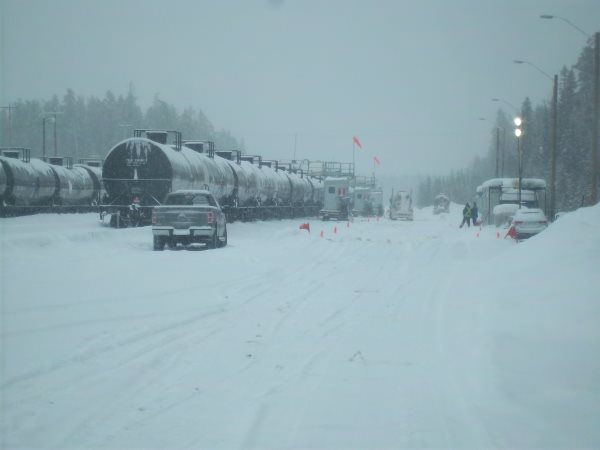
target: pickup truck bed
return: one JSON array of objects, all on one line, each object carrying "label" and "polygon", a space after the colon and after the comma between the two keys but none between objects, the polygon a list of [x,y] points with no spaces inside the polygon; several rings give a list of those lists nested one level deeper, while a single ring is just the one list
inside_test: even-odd
[{"label": "pickup truck bed", "polygon": [[[204,243],[209,248],[224,247],[227,243],[227,236],[225,215],[213,198],[209,200],[218,206],[214,206],[207,204],[169,204],[156,207],[153,212],[152,227],[155,250],[162,250],[166,244],[172,249],[179,244],[187,245],[194,243]],[[190,193],[185,190],[186,197],[180,194],[182,201],[192,195],[211,195],[205,192],[199,193]]]}]

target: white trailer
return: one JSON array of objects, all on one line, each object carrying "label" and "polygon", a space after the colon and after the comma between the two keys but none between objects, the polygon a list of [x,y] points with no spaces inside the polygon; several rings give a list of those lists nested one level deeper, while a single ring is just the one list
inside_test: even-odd
[{"label": "white trailer", "polygon": [[370,187],[362,187],[356,186],[353,191],[353,205],[352,212],[354,216],[366,216],[371,214],[370,193]]},{"label": "white trailer", "polygon": [[[514,213],[519,207],[519,178],[495,178],[485,181],[482,185],[478,186],[476,191],[479,214],[484,224],[495,224],[497,227],[510,222]],[[532,208],[537,208],[546,209],[546,183],[544,179],[530,178],[523,178],[521,185],[521,206]]]},{"label": "white trailer", "polygon": [[322,220],[336,219],[339,220],[347,220],[349,216],[351,198],[350,195],[350,180],[344,177],[340,178],[328,177],[324,181],[324,205],[320,213]]}]

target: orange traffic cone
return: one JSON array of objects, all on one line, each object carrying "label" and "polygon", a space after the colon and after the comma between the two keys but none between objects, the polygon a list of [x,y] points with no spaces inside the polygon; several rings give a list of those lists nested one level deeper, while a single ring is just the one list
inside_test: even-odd
[{"label": "orange traffic cone", "polygon": [[337,234],[337,227],[334,227],[333,232],[335,234]]},{"label": "orange traffic cone", "polygon": [[323,230],[321,230],[320,235],[321,239],[322,238],[324,237],[324,233]]}]

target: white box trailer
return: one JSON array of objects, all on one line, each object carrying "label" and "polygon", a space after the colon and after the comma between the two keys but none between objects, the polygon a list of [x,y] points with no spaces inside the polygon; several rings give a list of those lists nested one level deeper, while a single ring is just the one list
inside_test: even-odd
[{"label": "white box trailer", "polygon": [[355,187],[353,191],[353,205],[352,212],[354,216],[366,216],[371,214],[370,193],[370,188],[366,187]]},{"label": "white box trailer", "polygon": [[320,213],[322,220],[336,219],[339,220],[347,220],[349,215],[351,198],[350,195],[350,180],[344,177],[340,178],[328,177],[324,181],[324,205]]},{"label": "white box trailer", "polygon": [[[515,210],[514,206],[506,206],[496,207],[502,205],[517,205],[517,210],[519,203],[519,178],[495,178],[486,181],[476,188],[478,210],[482,221],[486,225],[493,224],[500,226],[510,222]],[[530,208],[540,208],[546,211],[546,184],[545,180],[536,178],[523,178],[521,181],[521,205]]]},{"label": "white box trailer", "polygon": [[412,192],[404,191],[398,191],[396,192],[392,191],[392,195],[390,201],[389,216],[391,220],[401,219],[413,221]]},{"label": "white box trailer", "polygon": [[376,188],[370,192],[370,200],[372,212],[377,216],[381,217],[384,215],[383,196],[383,192],[380,188]]}]

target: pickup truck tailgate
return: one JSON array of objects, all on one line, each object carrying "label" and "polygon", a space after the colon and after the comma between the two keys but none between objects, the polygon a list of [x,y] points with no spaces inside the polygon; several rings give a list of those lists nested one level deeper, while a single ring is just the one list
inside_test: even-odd
[{"label": "pickup truck tailgate", "polygon": [[209,225],[208,216],[214,214],[213,210],[210,208],[187,208],[175,207],[171,208],[167,207],[160,207],[155,210],[156,222],[152,225],[159,226],[171,226],[176,229],[186,229],[192,227],[205,226]]}]

